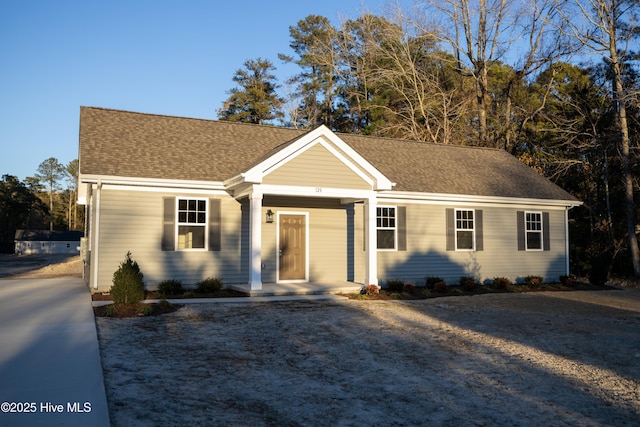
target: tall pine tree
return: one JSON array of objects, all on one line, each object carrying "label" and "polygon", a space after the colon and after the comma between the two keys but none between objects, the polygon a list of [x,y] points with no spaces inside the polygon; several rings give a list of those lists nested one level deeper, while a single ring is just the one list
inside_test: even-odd
[{"label": "tall pine tree", "polygon": [[259,124],[263,124],[284,117],[281,108],[283,101],[276,93],[277,81],[273,73],[275,68],[271,62],[265,59],[257,58],[258,59],[245,61],[243,69],[238,69],[232,79],[239,87],[234,88],[229,91],[230,97],[223,103],[223,107],[218,110],[218,118],[224,120]]}]

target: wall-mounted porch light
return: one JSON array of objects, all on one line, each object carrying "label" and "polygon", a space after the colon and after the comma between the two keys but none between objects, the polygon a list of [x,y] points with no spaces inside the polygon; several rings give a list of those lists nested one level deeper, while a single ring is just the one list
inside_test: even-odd
[{"label": "wall-mounted porch light", "polygon": [[266,223],[273,223],[274,221],[274,212],[270,209],[269,208],[266,212]]}]

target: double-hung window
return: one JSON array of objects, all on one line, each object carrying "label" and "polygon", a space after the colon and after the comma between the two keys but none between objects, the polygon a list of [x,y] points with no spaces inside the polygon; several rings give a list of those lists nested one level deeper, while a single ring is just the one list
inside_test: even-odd
[{"label": "double-hung window", "polygon": [[377,207],[377,215],[376,219],[377,223],[377,249],[381,249],[392,250],[396,249],[396,231],[397,227],[396,214],[396,208],[384,206],[382,207]]},{"label": "double-hung window", "polygon": [[177,250],[193,249],[206,249],[207,223],[207,199],[178,199],[177,223],[178,241]]},{"label": "double-hung window", "polygon": [[542,212],[525,212],[526,243],[526,250],[543,250],[543,227]]},{"label": "double-hung window", "polygon": [[455,209],[455,224],[456,246],[456,250],[474,250],[474,236],[475,232],[474,221],[474,210]]},{"label": "double-hung window", "polygon": [[191,250],[198,251],[206,250],[211,251],[220,251],[222,246],[221,207],[221,200],[217,198],[178,197],[168,196],[163,198],[161,251]]}]

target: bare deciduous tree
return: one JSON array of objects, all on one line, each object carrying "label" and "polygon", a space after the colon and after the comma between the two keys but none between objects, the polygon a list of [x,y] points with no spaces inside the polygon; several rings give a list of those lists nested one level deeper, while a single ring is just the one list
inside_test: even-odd
[{"label": "bare deciduous tree", "polygon": [[429,14],[435,22],[439,22],[441,30],[439,33],[442,41],[450,46],[456,59],[459,72],[472,77],[475,85],[475,93],[477,112],[477,121],[478,143],[484,146],[488,145],[488,130],[487,119],[489,107],[489,69],[496,61],[500,60],[512,41],[511,33],[516,26],[519,15],[515,7],[515,0],[428,0],[425,5],[429,10]]},{"label": "bare deciduous tree", "polygon": [[[630,140],[627,119],[626,96],[622,73],[623,63],[629,50],[632,39],[638,36],[638,26],[631,25],[624,20],[636,21],[638,12],[638,0],[576,0],[571,8],[565,10],[565,20],[570,35],[580,42],[588,52],[603,57],[608,64],[611,81],[612,95],[615,111],[616,123],[619,136],[618,150],[621,157],[625,194],[628,243],[634,274],[640,277],[640,251],[635,233],[636,226],[633,190],[634,183],[631,167]],[[576,15],[582,18],[576,20]]]}]

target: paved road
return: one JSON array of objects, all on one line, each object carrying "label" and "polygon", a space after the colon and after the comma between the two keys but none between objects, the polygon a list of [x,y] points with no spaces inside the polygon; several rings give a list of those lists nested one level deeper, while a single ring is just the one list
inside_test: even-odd
[{"label": "paved road", "polygon": [[76,278],[42,279],[0,280],[0,426],[79,426],[109,426],[109,419],[95,323],[91,307],[90,293],[82,281]]}]

